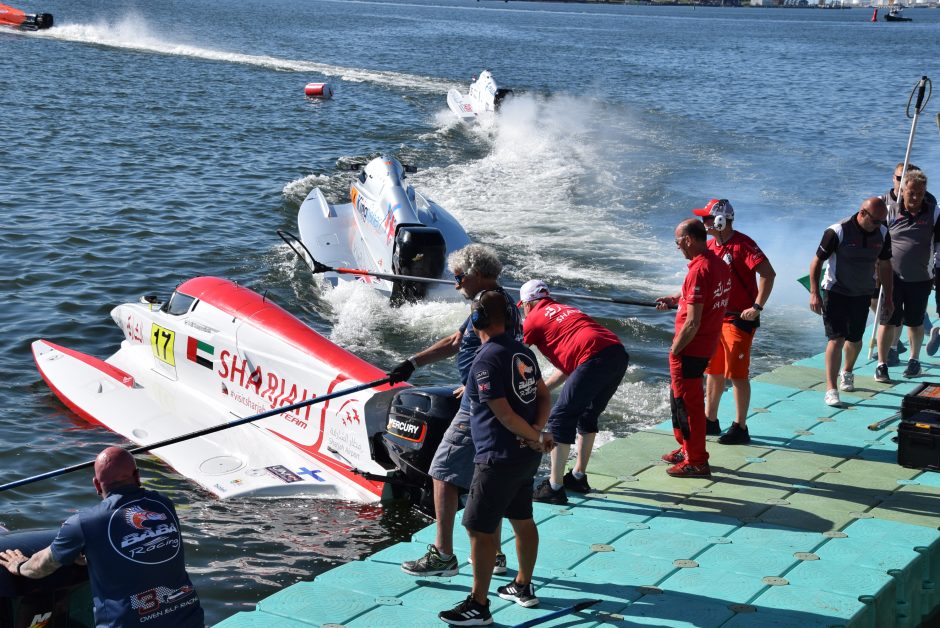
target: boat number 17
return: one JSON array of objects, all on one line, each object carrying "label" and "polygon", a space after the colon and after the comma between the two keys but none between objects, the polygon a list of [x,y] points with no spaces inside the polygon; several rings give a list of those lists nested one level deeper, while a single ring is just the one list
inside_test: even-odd
[{"label": "boat number 17", "polygon": [[174,346],[175,332],[164,328],[153,323],[151,337],[151,344],[153,355],[159,360],[166,363],[171,366],[175,366],[174,353]]}]

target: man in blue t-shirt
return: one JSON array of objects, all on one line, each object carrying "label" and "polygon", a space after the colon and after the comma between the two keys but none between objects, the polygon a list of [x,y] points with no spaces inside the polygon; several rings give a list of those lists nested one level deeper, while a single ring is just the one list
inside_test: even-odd
[{"label": "man in blue t-shirt", "polygon": [[95,623],[100,627],[120,627],[143,626],[162,628],[195,628],[204,626],[204,615],[198,597],[186,571],[179,521],[172,503],[160,493],[143,489],[134,458],[128,451],[119,447],[108,447],[96,457],[94,485],[103,502],[98,505],[81,511],[67,519],[51,545],[28,558],[19,550],[0,551],[0,564],[14,574],[33,579],[43,578],[64,565],[87,562],[94,602]]},{"label": "man in blue t-shirt", "polygon": [[[443,436],[430,465],[428,472],[432,479],[436,526],[435,543],[428,546],[428,551],[418,559],[402,562],[401,567],[405,573],[417,576],[450,576],[458,574],[458,561],[453,549],[453,529],[461,490],[469,489],[474,467],[473,459],[474,451],[470,433],[470,401],[463,393],[468,380],[470,367],[482,343],[468,317],[457,331],[398,364],[388,374],[391,383],[407,381],[417,367],[433,363],[455,355],[462,385],[453,392],[461,401],[460,408]],[[466,299],[471,300],[483,291],[495,291],[502,295],[507,327],[518,340],[522,340],[522,320],[513,299],[504,292],[498,281],[502,266],[496,254],[491,248],[478,244],[471,244],[451,254],[448,259],[448,265],[455,277],[455,287]],[[507,571],[505,556],[500,553],[493,573],[501,574]]]},{"label": "man in blue t-shirt", "polygon": [[462,626],[485,625],[492,623],[487,594],[491,582],[501,518],[509,518],[515,534],[518,569],[514,582],[496,589],[500,597],[526,607],[536,606],[539,602],[532,586],[532,578],[538,547],[538,533],[532,515],[533,481],[543,453],[554,445],[550,432],[542,434],[552,404],[533,352],[506,332],[504,297],[500,291],[491,290],[480,293],[474,303],[470,320],[483,344],[471,365],[465,393],[471,408],[470,427],[475,450],[473,474],[463,522],[470,536],[473,573],[472,594],[452,609],[439,613],[439,618],[449,624]]}]

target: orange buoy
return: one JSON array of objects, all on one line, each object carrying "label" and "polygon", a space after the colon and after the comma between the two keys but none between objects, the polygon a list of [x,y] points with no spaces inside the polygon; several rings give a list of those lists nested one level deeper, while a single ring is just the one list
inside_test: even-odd
[{"label": "orange buoy", "polygon": [[332,86],[328,83],[309,83],[304,87],[304,92],[307,97],[314,98],[330,99],[333,95],[333,91]]}]

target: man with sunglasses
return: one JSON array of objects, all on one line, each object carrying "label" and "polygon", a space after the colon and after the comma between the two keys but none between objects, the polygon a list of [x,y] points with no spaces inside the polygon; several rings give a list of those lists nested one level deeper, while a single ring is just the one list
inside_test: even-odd
[{"label": "man with sunglasses", "polygon": [[[864,201],[856,214],[826,229],[810,266],[810,309],[823,317],[828,342],[825,353],[827,391],[823,400],[830,406],[841,406],[837,385],[844,355],[845,373],[851,373],[860,352],[870,306],[878,298],[875,281],[875,272],[879,275],[884,293],[881,320],[889,320],[893,312],[893,284],[891,236],[885,222],[889,213],[885,203],[880,197],[870,197]],[[828,261],[825,276],[821,278],[823,262]]]},{"label": "man with sunglasses", "polygon": [[702,380],[707,364],[717,348],[731,287],[730,272],[727,265],[708,249],[706,228],[700,220],[690,219],[679,224],[675,231],[675,244],[689,262],[687,274],[680,293],[676,295],[657,298],[657,309],[664,311],[678,305],[675,323],[675,332],[669,354],[669,361],[671,381],[670,398],[674,432],[679,448],[662,456],[663,460],[672,463],[666,473],[673,477],[706,478],[711,476],[705,434],[706,427],[704,387]]},{"label": "man with sunglasses", "polygon": [[[454,391],[455,396],[460,398],[460,408],[446,431],[429,467],[429,474],[432,478],[436,525],[436,538],[426,554],[417,560],[402,563],[402,571],[417,576],[449,576],[458,574],[458,562],[453,550],[453,530],[461,488],[468,491],[473,475],[475,450],[470,430],[471,404],[469,398],[463,394],[470,372],[470,368],[482,343],[468,317],[456,332],[441,339],[429,347],[401,362],[388,372],[391,383],[407,381],[417,367],[435,363],[455,355],[462,385]],[[505,302],[505,316],[507,332],[517,340],[522,341],[522,320],[514,301],[497,282],[503,266],[492,249],[480,244],[471,244],[449,255],[448,266],[455,278],[455,288],[470,302],[481,292],[494,291],[501,294]],[[506,557],[500,553],[496,558],[495,574],[506,573]]]},{"label": "man with sunglasses", "polygon": [[[895,166],[894,187],[881,197],[888,207],[888,226],[892,240],[892,265],[894,269],[894,313],[890,320],[880,326],[878,334],[879,365],[876,369],[876,380],[890,382],[888,367],[899,365],[897,344],[900,337],[902,323],[907,326],[911,353],[904,376],[913,377],[920,374],[919,352],[924,339],[927,306],[934,287],[934,249],[940,236],[940,219],[935,198],[926,191],[926,177],[917,165],[909,164],[905,175],[903,162]],[[927,347],[929,355],[936,352],[935,344]],[[905,179],[902,190],[902,175]]]},{"label": "man with sunglasses", "polygon": [[718,409],[727,378],[731,380],[736,408],[735,420],[724,435],[717,440],[721,444],[748,444],[750,440],[746,422],[750,401],[749,363],[754,334],[760,325],[760,315],[770,296],[776,274],[765,254],[751,238],[733,228],[734,210],[728,199],[712,199],[702,208],[694,209],[693,213],[701,218],[711,238],[707,247],[727,264],[731,272],[731,292],[721,331],[719,344],[706,369],[706,434],[713,435],[722,433],[718,421]]}]

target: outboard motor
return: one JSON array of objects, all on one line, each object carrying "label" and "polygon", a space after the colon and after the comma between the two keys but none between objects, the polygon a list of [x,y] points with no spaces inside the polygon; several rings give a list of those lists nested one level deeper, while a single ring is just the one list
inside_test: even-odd
[{"label": "outboard motor", "polygon": [[[406,225],[399,228],[396,234],[392,263],[393,273],[398,274],[434,278],[440,277],[445,268],[446,246],[442,233],[436,228],[411,225]],[[416,301],[426,296],[427,284],[407,281],[395,281],[392,294],[391,301],[394,305],[399,305],[405,301]]]},{"label": "outboard motor", "polygon": [[392,401],[385,433],[382,437],[385,447],[393,464],[399,469],[408,483],[422,488],[414,490],[411,497],[414,504],[425,510],[433,511],[433,505],[427,508],[432,499],[431,484],[428,469],[435,452],[459,407],[459,400],[453,396],[453,389],[448,387],[423,387],[402,389]]},{"label": "outboard motor", "polygon": [[[45,578],[35,580],[13,576],[4,569],[0,571],[0,626],[14,628],[28,628],[33,626],[64,627],[90,627],[94,625],[92,600],[86,567],[72,565],[62,567]],[[18,532],[0,535],[0,550],[18,549],[29,555],[48,547],[57,534],[57,530]]]},{"label": "outboard motor", "polygon": [[51,28],[54,22],[52,14],[46,13],[40,13],[42,14],[26,15],[24,20],[20,26],[21,30],[38,30]]},{"label": "outboard motor", "polygon": [[513,90],[506,88],[497,88],[494,97],[494,109],[498,112],[504,100],[513,96]]}]

